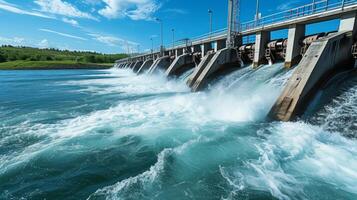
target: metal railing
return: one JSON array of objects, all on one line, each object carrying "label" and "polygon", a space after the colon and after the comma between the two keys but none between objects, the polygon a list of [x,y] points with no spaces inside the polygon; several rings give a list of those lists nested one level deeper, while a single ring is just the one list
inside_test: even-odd
[{"label": "metal railing", "polygon": [[297,19],[302,17],[311,16],[317,14],[323,13],[329,11],[340,9],[343,9],[348,6],[356,4],[357,0],[323,0],[316,2],[285,11],[280,12],[260,18],[256,20],[249,21],[241,24],[239,30],[241,32],[248,31],[253,29],[260,28],[270,25],[291,20]]}]

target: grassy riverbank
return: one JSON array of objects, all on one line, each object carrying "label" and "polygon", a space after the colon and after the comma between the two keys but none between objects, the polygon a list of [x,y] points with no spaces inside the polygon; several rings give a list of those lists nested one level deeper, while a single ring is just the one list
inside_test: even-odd
[{"label": "grassy riverbank", "polygon": [[107,69],[112,67],[114,65],[111,63],[87,63],[83,62],[67,61],[9,61],[11,62],[6,62],[0,63],[0,70],[41,70],[62,69]]},{"label": "grassy riverbank", "polygon": [[106,69],[112,67],[114,62],[119,59],[125,58],[128,56],[125,54],[104,54],[95,52],[83,51],[74,51],[54,49],[43,49],[28,47],[16,47],[8,45],[4,45],[0,47],[0,70],[14,70],[37,69],[41,69],[45,70],[50,69]]}]

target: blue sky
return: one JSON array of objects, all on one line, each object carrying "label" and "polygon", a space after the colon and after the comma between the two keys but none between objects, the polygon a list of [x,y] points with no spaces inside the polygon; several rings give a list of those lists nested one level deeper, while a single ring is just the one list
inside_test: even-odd
[{"label": "blue sky", "polygon": [[[162,19],[164,27],[164,38],[165,44],[171,44],[172,38],[171,30],[175,29],[175,39],[189,38],[207,33],[209,29],[208,9],[213,10],[213,26],[214,30],[225,28],[227,23],[227,0],[0,0],[0,44],[7,44],[38,47],[43,48],[54,48],[74,50],[84,50],[111,53],[127,52],[128,48],[136,52],[139,46],[140,51],[149,50],[151,46],[150,38],[153,37],[155,47],[160,46],[160,25],[153,19],[158,18]],[[261,0],[260,10],[263,16],[312,2],[312,0]],[[241,0],[241,22],[253,20],[255,11],[255,0]],[[326,23],[308,27],[307,33],[334,30],[338,26],[338,22],[334,21]],[[286,37],[286,30],[273,33],[273,37]]]}]

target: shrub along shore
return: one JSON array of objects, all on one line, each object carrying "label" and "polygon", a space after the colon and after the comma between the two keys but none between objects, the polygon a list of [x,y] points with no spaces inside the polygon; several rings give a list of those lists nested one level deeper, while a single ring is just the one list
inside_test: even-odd
[{"label": "shrub along shore", "polygon": [[66,50],[50,49],[42,49],[27,47],[16,47],[7,45],[0,47],[0,70],[30,70],[39,69],[43,70],[56,69],[107,69],[113,66],[114,61],[120,59],[127,57],[127,54],[104,54],[92,52],[70,51]]}]

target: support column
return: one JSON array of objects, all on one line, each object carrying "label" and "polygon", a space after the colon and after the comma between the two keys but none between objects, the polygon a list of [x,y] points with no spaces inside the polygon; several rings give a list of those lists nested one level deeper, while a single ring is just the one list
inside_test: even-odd
[{"label": "support column", "polygon": [[254,58],[253,67],[255,68],[264,63],[265,55],[265,49],[266,45],[270,40],[270,32],[266,31],[262,31],[264,32],[258,32],[256,35],[255,51]]},{"label": "support column", "polygon": [[200,45],[195,45],[191,47],[191,52],[194,53],[201,52],[201,48]]},{"label": "support column", "polygon": [[348,13],[350,14],[343,15],[340,20],[340,24],[339,29],[340,33],[342,31],[353,31],[353,35],[355,35],[357,30],[356,29],[356,13]]},{"label": "support column", "polygon": [[175,54],[176,54],[176,58],[183,54],[183,49],[176,49]]},{"label": "support column", "polygon": [[215,50],[216,53],[217,51],[225,48],[226,46],[226,40],[219,40],[214,43],[216,43],[215,47],[214,51]]},{"label": "support column", "polygon": [[211,50],[212,50],[212,46],[211,43],[205,43],[203,44],[202,44],[201,49],[202,55],[202,59],[206,54],[207,56],[207,52]]},{"label": "support column", "polygon": [[299,43],[301,39],[305,36],[305,29],[306,25],[300,24],[294,24],[289,27],[288,34],[288,39],[286,52],[285,61],[285,67],[288,68],[289,68],[298,63],[300,55],[301,49],[301,47]]}]

